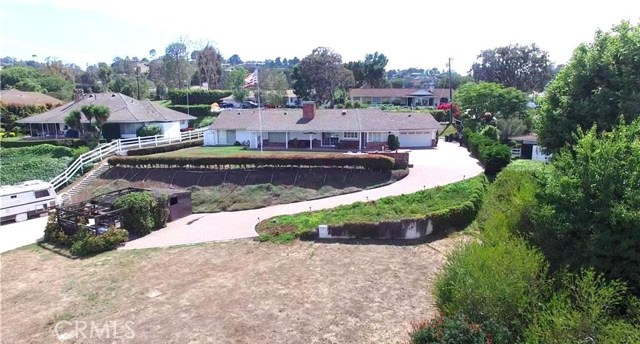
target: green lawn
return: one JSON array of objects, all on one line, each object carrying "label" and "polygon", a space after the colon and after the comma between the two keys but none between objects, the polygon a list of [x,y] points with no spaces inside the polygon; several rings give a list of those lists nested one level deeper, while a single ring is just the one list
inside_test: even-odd
[{"label": "green lawn", "polygon": [[[195,147],[164,153],[155,154],[151,156],[170,156],[193,157],[223,156],[244,155],[254,155],[261,154],[260,150],[244,149],[240,146],[222,146],[220,147]],[[270,150],[264,152],[270,154],[296,155],[301,153],[301,151],[275,151]],[[305,151],[304,154],[313,153],[321,153],[325,154],[328,152],[314,151]]]},{"label": "green lawn", "polygon": [[330,209],[308,212],[292,215],[279,216],[265,220],[258,224],[257,229],[261,240],[265,240],[285,242],[312,232],[321,224],[332,225],[341,225],[347,223],[374,223],[386,220],[397,220],[423,217],[432,212],[443,210],[470,200],[475,195],[484,188],[485,176],[483,175],[459,182],[406,195],[388,197],[367,203],[359,202]]}]

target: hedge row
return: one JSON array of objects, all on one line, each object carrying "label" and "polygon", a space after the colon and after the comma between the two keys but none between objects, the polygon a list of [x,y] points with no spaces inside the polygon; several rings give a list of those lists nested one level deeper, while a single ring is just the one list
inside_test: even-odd
[{"label": "hedge row", "polygon": [[489,175],[495,175],[508,165],[511,159],[511,150],[509,146],[500,143],[496,140],[491,139],[478,133],[467,132],[464,136],[466,137],[467,148],[473,157],[477,158],[482,163],[485,168],[485,173]]},{"label": "hedge row", "polygon": [[202,168],[218,168],[237,167],[242,168],[255,167],[346,167],[363,168],[369,170],[392,170],[394,163],[394,159],[378,155],[365,155],[353,156],[338,154],[308,154],[292,155],[270,154],[263,154],[259,155],[244,155],[209,157],[176,157],[154,156],[113,157],[108,160],[110,166],[145,168],[153,167]]},{"label": "hedge row", "polygon": [[86,141],[79,139],[71,139],[57,140],[24,140],[14,141],[4,140],[0,140],[0,147],[5,148],[17,148],[35,146],[46,144],[71,147],[75,148],[86,145]]},{"label": "hedge row", "polygon": [[173,151],[192,147],[201,146],[204,144],[204,139],[195,139],[177,143],[161,145],[159,146],[148,147],[128,150],[127,153],[128,156],[137,156],[148,155]]},{"label": "hedge row", "polygon": [[210,105],[204,105],[201,104],[197,105],[172,105],[166,106],[170,109],[184,113],[187,113],[193,116],[199,117],[211,115],[211,109]]},{"label": "hedge row", "polygon": [[[210,105],[215,102],[219,102],[221,98],[229,97],[233,92],[229,90],[187,90],[181,89],[177,90],[169,90],[168,95],[173,105],[202,104]],[[188,103],[187,100],[187,94],[188,96]]]},{"label": "hedge row", "polygon": [[329,226],[329,231],[333,235],[355,238],[366,238],[397,239],[402,238],[404,234],[402,228],[406,228],[405,222],[413,222],[418,232],[425,236],[430,220],[433,232],[440,232],[448,230],[462,230],[473,222],[481,206],[483,197],[487,187],[486,178],[483,183],[478,183],[474,189],[468,200],[449,208],[429,213],[423,216],[397,220],[389,220],[377,222],[346,223],[335,226]]}]

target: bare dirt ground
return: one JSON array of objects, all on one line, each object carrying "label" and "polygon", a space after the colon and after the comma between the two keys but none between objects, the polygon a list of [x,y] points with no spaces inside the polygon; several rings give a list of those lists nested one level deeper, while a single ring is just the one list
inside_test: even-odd
[{"label": "bare dirt ground", "polygon": [[[286,245],[239,241],[155,249],[110,252],[92,258],[72,260],[34,245],[1,254],[1,343],[338,343],[406,343],[412,322],[429,319],[435,315],[431,290],[435,275],[444,263],[445,257],[464,237],[458,236],[416,245],[392,245],[298,242]],[[103,331],[105,326],[111,326],[108,334]],[[92,323],[99,331],[91,332]]]}]

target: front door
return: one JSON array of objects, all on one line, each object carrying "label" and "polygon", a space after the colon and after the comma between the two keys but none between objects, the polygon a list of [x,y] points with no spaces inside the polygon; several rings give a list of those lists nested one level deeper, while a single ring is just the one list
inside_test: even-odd
[{"label": "front door", "polygon": [[338,144],[339,138],[339,133],[333,133],[323,132],[322,135],[322,146],[335,146]]}]

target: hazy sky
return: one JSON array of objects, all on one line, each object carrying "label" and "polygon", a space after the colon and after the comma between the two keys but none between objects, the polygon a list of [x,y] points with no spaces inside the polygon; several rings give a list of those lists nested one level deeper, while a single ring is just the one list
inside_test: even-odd
[{"label": "hazy sky", "polygon": [[452,69],[465,74],[481,50],[516,43],[524,44],[537,43],[557,63],[565,63],[578,43],[592,41],[596,29],[608,30],[623,19],[637,24],[640,17],[640,0],[580,1],[502,1],[496,0],[474,1],[453,0],[447,1],[350,1],[346,0],[298,1],[283,0],[205,1],[186,0],[174,1],[115,0],[103,1],[81,0],[0,0],[0,55],[28,59],[35,55],[41,61],[50,56],[85,67],[87,63],[110,62],[115,56],[148,57],[150,49],[155,49],[160,56],[168,44],[184,36],[194,41],[208,40],[214,43],[226,59],[236,52],[244,61],[307,56],[316,46],[329,46],[342,55],[344,61],[363,59],[365,54],[377,51],[384,53],[389,59],[388,69],[415,67],[444,69],[449,57],[453,58]]}]

